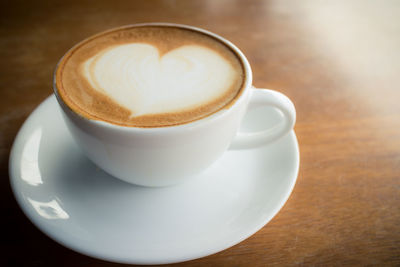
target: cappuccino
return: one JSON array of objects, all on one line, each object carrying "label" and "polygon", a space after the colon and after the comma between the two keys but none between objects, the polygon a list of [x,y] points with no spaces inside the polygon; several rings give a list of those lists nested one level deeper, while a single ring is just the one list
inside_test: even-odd
[{"label": "cappuccino", "polygon": [[241,94],[245,78],[243,65],[238,55],[223,42],[207,34],[186,28],[168,25],[142,25],[120,28],[98,34],[85,40],[74,47],[63,57],[56,70],[55,83],[58,95],[69,108],[84,117],[124,126],[139,127],[161,127],[185,124],[208,116],[230,105]]}]

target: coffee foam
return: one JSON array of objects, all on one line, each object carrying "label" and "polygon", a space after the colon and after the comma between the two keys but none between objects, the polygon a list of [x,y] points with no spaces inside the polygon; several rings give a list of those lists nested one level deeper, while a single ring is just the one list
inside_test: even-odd
[{"label": "coffee foam", "polygon": [[219,41],[207,35],[181,28],[160,26],[146,26],[148,27],[127,28],[101,34],[88,39],[77,46],[68,53],[60,63],[56,73],[56,81],[59,94],[67,105],[83,116],[122,125],[141,127],[159,127],[186,123],[209,115],[228,105],[240,93],[243,82],[243,68],[237,56],[226,46]]}]

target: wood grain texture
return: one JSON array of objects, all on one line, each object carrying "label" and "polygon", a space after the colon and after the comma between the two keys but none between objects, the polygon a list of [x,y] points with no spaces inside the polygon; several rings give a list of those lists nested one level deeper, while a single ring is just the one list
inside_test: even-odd
[{"label": "wood grain texture", "polygon": [[112,1],[3,1],[0,10],[0,112],[1,207],[3,211],[1,245],[3,266],[124,266],[90,258],[71,251],[55,243],[34,227],[22,213],[13,198],[8,180],[8,157],[12,143],[21,125],[33,109],[51,93],[52,74],[57,61],[73,44],[90,35],[109,28],[126,24],[154,21],[182,23],[205,28],[223,36],[235,43],[247,56],[253,68],[255,86],[278,90],[289,96],[296,105],[298,116],[296,131],[300,143],[301,161],[299,178],[293,193],[284,207],[272,221],[253,236],[228,250],[200,259],[171,266],[389,266],[400,266],[400,18],[400,1],[333,1],[326,3],[319,1],[226,1],[201,0],[177,1]]}]

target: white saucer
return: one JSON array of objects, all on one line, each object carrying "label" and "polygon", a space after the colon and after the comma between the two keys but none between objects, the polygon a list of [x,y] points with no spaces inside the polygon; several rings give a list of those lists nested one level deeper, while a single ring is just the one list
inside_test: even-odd
[{"label": "white saucer", "polygon": [[201,175],[181,185],[164,188],[151,188],[137,187],[118,180],[110,176],[94,165],[82,154],[66,129],[54,96],[50,96],[33,112],[24,124],[16,138],[11,152],[9,169],[12,188],[19,204],[26,215],[38,228],[54,240],[75,251],[100,259],[122,263],[145,264],[155,264],[179,262],[203,257],[220,251],[235,245],[256,232],[272,219],[286,202],[294,186],[297,177],[299,164],[299,154],[297,140],[293,132],[272,145],[250,150],[229,151],[218,161]]}]

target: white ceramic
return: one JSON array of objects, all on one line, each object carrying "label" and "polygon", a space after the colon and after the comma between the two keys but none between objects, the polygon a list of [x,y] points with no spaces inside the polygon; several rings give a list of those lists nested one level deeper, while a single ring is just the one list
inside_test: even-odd
[{"label": "white ceramic", "polygon": [[[294,131],[272,144],[253,149],[227,151],[219,160],[199,176],[185,183],[170,187],[154,188],[135,186],[113,178],[97,167],[83,155],[67,129],[55,98],[51,96],[36,109],[23,125],[14,142],[9,160],[10,182],[17,201],[28,218],[44,233],[64,246],[81,253],[105,260],[123,263],[142,264],[158,264],[185,261],[209,255],[235,245],[256,232],[274,217],[288,198],[296,181],[299,165],[299,151]],[[266,111],[270,114],[265,122],[265,126],[271,126],[281,121],[280,114],[271,110],[258,109],[248,113],[243,125],[244,129],[257,129],[259,120]]]},{"label": "white ceramic", "polygon": [[[234,149],[255,147],[272,142],[285,135],[293,128],[296,116],[294,105],[287,97],[280,93],[265,89],[253,89],[252,84],[252,74],[250,66],[247,60],[240,50],[228,41],[210,32],[197,28],[183,25],[160,23],[151,23],[151,25],[173,25],[179,27],[187,28],[213,36],[231,48],[240,58],[243,64],[245,72],[244,91],[230,108],[225,108],[207,117],[194,122],[176,126],[156,128],[146,128],[124,127],[101,121],[88,119],[79,115],[70,109],[57,94],[57,89],[54,81],[54,90],[64,115],[68,128],[83,151],[96,165],[112,175],[130,183],[147,186],[163,186],[175,184],[185,181],[204,170],[224,154],[230,145]],[[274,127],[248,133],[237,133],[249,103],[249,108],[256,108],[260,106],[270,106],[279,109],[283,115],[280,123]],[[262,124],[267,119],[263,116],[258,123]]]}]

